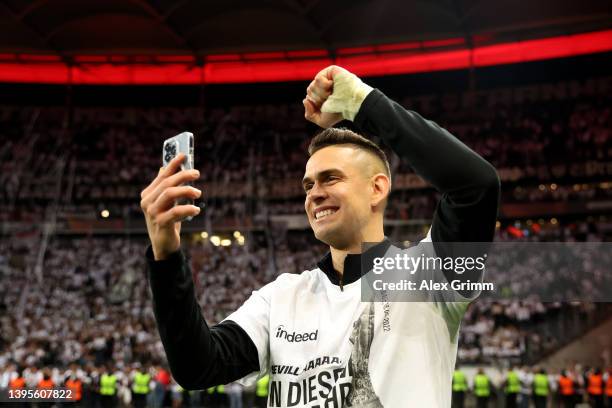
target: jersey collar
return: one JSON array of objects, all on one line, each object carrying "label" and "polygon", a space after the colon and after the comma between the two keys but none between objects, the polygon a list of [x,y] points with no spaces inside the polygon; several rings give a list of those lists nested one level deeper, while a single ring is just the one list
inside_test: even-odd
[{"label": "jersey collar", "polygon": [[[389,239],[386,236],[383,241],[374,245],[369,248],[362,254],[347,254],[344,263],[344,271],[342,284],[345,285],[355,282],[372,269],[375,258],[384,256],[391,244]],[[334,269],[332,259],[331,252],[328,252],[317,264],[320,270],[324,272],[331,282],[335,285],[340,286],[340,274]]]}]

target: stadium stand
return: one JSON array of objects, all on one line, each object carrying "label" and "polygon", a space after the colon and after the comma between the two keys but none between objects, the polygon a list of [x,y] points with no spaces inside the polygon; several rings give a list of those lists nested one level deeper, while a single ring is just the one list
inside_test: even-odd
[{"label": "stadium stand", "polygon": [[[203,221],[187,230],[185,248],[190,257],[198,299],[208,323],[216,323],[238,307],[250,293],[284,272],[297,273],[309,268],[326,250],[302,224],[291,224],[303,214],[303,193],[300,186],[310,129],[303,120],[301,107],[282,103],[261,106],[191,107],[75,107],[69,116],[61,106],[0,106],[1,135],[0,218],[3,234],[0,238],[0,391],[5,391],[22,371],[27,385],[36,386],[46,371],[57,385],[75,376],[84,383],[84,399],[92,404],[99,400],[100,380],[105,369],[117,373],[120,398],[126,405],[134,395],[130,390],[136,372],[150,372],[150,405],[180,400],[185,404],[218,396],[219,392],[185,393],[168,375],[163,349],[155,327],[142,256],[147,243],[137,196],[159,168],[159,147],[163,138],[188,128],[197,135],[196,158],[206,193]],[[608,215],[612,195],[611,77],[481,90],[478,94],[440,94],[403,97],[403,103],[440,123],[494,164],[502,175],[502,207],[496,241],[571,242],[609,241],[612,234],[612,220]],[[458,357],[461,365],[485,364],[497,368],[496,386],[502,396],[505,368],[519,365],[524,384],[531,384],[534,364],[611,316],[609,305],[594,302],[550,303],[527,299],[473,303],[462,324]],[[407,167],[392,158],[395,190],[388,206],[389,237],[415,241],[424,236],[438,196]],[[570,369],[582,397],[593,369],[576,363]],[[255,391],[232,383],[223,395],[242,395],[250,402]],[[558,373],[549,373],[551,384],[558,384]],[[473,388],[474,372],[467,376]],[[531,278],[527,269],[521,279]]]}]

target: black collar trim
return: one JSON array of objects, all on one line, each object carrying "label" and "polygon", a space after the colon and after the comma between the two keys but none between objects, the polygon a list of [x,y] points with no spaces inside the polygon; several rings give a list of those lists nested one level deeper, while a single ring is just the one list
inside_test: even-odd
[{"label": "black collar trim", "polygon": [[[372,269],[374,258],[380,257],[384,256],[391,245],[390,239],[386,238],[382,241],[374,245],[368,249],[362,254],[347,254],[344,263],[344,271],[342,279],[342,285],[346,285],[355,282]],[[340,286],[340,274],[334,269],[332,259],[331,252],[329,252],[316,264],[326,275],[334,285]]]}]

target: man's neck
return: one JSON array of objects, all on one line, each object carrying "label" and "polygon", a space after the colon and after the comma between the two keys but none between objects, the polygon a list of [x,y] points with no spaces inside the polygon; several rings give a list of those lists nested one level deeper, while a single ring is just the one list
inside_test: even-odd
[{"label": "man's neck", "polygon": [[355,243],[355,244],[345,249],[338,249],[330,246],[330,251],[332,259],[332,263],[334,268],[338,273],[341,277],[344,273],[344,266],[345,260],[348,254],[361,254],[363,251],[362,247],[364,243],[378,243],[383,241],[385,237],[384,235],[384,231],[381,230],[379,233],[373,234],[362,242]]}]

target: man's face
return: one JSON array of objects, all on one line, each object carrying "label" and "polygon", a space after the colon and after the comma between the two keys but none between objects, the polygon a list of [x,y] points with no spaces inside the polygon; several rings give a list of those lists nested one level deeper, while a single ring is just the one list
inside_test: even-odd
[{"label": "man's face", "polygon": [[371,220],[372,214],[371,203],[372,191],[368,168],[371,159],[368,153],[348,145],[338,145],[323,148],[312,155],[307,163],[303,182],[303,186],[306,193],[305,208],[311,226],[317,239],[337,249],[346,249],[353,245],[362,243],[362,230]]}]

